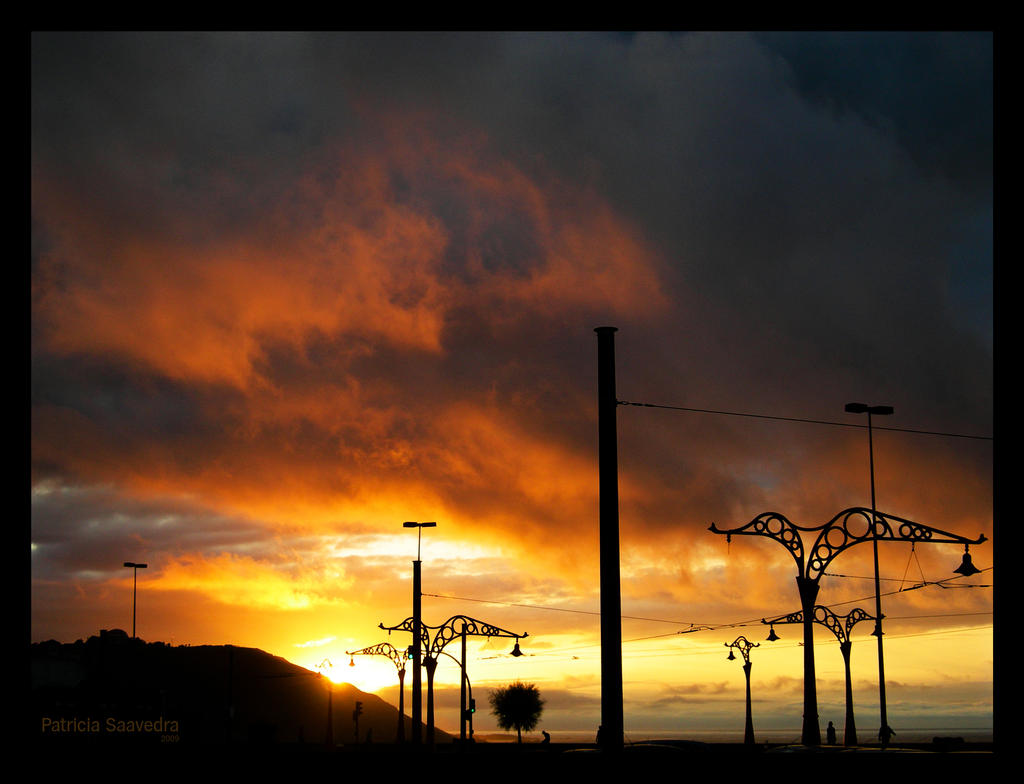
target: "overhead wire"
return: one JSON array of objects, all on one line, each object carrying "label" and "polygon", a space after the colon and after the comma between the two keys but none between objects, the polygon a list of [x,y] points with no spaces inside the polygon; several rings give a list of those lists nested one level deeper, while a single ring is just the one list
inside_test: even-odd
[{"label": "overhead wire", "polygon": [[[601,616],[600,611],[592,611],[553,607],[538,605],[490,600],[447,595],[421,593],[425,597],[448,599],[481,603],[496,604],[504,606],[579,614],[595,616]],[[635,616],[621,615],[621,619],[694,626],[694,624],[687,622],[673,620]]]},{"label": "overhead wire", "polygon": [[[690,628],[673,632],[621,640],[623,644],[665,638],[676,637],[681,634],[737,628],[752,627],[764,627],[763,619],[758,618],[728,623],[702,624],[665,619],[636,616],[620,615],[623,620],[637,620],[678,625],[685,625]],[[439,594],[422,593],[424,597],[483,603],[537,610],[600,616],[600,611],[590,611],[531,604]],[[890,616],[888,620],[911,620],[923,618],[956,617],[991,614],[991,612],[970,612],[966,613],[949,613],[914,616]],[[931,585],[945,586],[941,583],[962,579],[961,575],[942,581],[930,582],[881,594],[887,596]],[[599,647],[599,642],[545,652],[547,654],[562,654],[569,651]],[[863,601],[874,598],[872,595],[835,603],[831,606],[839,606]],[[975,587],[991,587],[989,586],[971,586]],[[892,635],[896,637],[904,635]]]},{"label": "overhead wire", "polygon": [[[867,429],[867,425],[856,423],[783,416],[629,401],[617,400],[617,405],[663,409],[780,421],[825,425],[837,427]],[[688,629],[667,634],[622,640],[623,643],[635,642],[674,636],[686,633],[758,625],[763,625],[761,619],[721,624],[698,624],[673,620],[638,616],[620,615],[621,619],[680,625],[688,625]],[[447,595],[422,593],[427,597],[492,604],[530,609],[596,616],[601,616],[601,611],[592,611]],[[994,440],[992,436],[987,436],[874,425],[872,429],[879,430],[982,440]],[[960,577],[931,582],[925,580],[922,571],[922,582],[905,589],[901,586],[906,580],[906,570],[899,589],[881,595],[889,595],[932,585],[947,588],[945,583]],[[919,617],[952,617],[985,613],[953,613]],[[874,596],[860,598],[836,603],[834,607],[867,600]],[[595,647],[597,643],[576,648],[560,649],[561,652]],[[827,576],[866,579],[848,575],[823,573]],[[959,587],[992,587],[985,585],[956,586]],[[879,578],[894,581],[897,578]],[[903,616],[910,619],[915,616]],[[917,554],[912,551],[912,557]]]},{"label": "overhead wire", "polygon": [[[743,412],[659,404],[617,400],[617,405],[663,409],[762,419],[824,425],[849,428],[867,429],[867,425],[856,423],[762,414]],[[981,440],[994,440],[993,436],[988,436],[885,426],[873,424],[871,429],[899,432]]]}]

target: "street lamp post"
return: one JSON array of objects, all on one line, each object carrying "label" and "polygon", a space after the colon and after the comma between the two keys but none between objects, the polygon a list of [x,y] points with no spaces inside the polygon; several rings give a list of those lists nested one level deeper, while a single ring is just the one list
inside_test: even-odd
[{"label": "street lamp post", "polygon": [[132,639],[136,639],[136,604],[137,582],[137,569],[146,569],[148,565],[145,563],[124,562],[123,567],[133,568],[133,601],[132,624]]},{"label": "street lamp post", "polygon": [[[515,638],[516,642],[511,655],[516,656],[523,655],[519,648],[519,640],[528,636],[527,633],[517,634],[461,614],[450,618],[439,627],[429,627],[422,623],[416,624],[413,618],[407,618],[400,624],[393,627],[385,627],[382,622],[379,626],[382,630],[414,632],[414,637],[418,643],[425,645],[427,652],[423,665],[427,671],[428,682],[427,731],[427,742],[432,746],[434,739],[433,675],[436,669],[438,656],[442,653],[445,646],[457,637],[474,636]],[[437,630],[431,641],[429,629]],[[465,711],[465,701],[461,707]]]},{"label": "street lamp post", "polygon": [[460,742],[465,744],[467,740],[466,728],[467,712],[467,681],[468,681],[466,669],[467,647],[467,627],[464,621],[461,628],[461,663],[462,677],[460,680]]},{"label": "street lamp post", "polygon": [[325,747],[329,750],[333,750],[334,746],[333,731],[333,683],[328,674],[328,669],[334,667],[330,660],[326,658],[315,666],[320,670],[319,676],[326,682],[328,692],[327,721],[325,735]]},{"label": "street lamp post", "polygon": [[595,327],[598,339],[599,530],[599,564],[601,647],[601,730],[599,743],[606,752],[621,752],[624,740],[622,659],[618,478],[616,410],[618,405],[615,388],[614,326]]},{"label": "street lamp post", "polygon": [[[414,634],[413,645],[412,724],[412,741],[414,745],[419,745],[422,741],[422,696],[421,673],[420,669],[422,660],[421,642],[419,634]],[[413,628],[419,629],[421,623],[421,546],[422,528],[427,527],[436,527],[437,522],[423,522],[407,521],[402,523],[404,528],[418,528],[417,558],[413,563]]]},{"label": "street lamp post", "polygon": [[[798,565],[797,583],[803,617],[804,655],[804,706],[802,744],[816,747],[821,743],[820,727],[818,722],[813,647],[813,610],[821,579],[827,566],[839,553],[852,546],[863,542],[896,541],[943,543],[979,544],[987,540],[984,534],[972,540],[909,520],[859,507],[854,507],[841,512],[828,522],[818,526],[797,526],[780,514],[772,512],[759,515],[745,525],[729,530],[718,529],[713,522],[709,528],[710,532],[726,535],[728,541],[735,535],[754,535],[772,538],[785,546]],[[805,553],[801,532],[818,532],[813,544]]]},{"label": "street lamp post", "polygon": [[857,414],[867,413],[869,444],[869,458],[870,492],[872,516],[872,528],[875,533],[873,540],[874,579],[875,587],[875,628],[873,633],[877,640],[877,646],[879,681],[880,723],[879,737],[882,747],[887,746],[891,731],[887,721],[887,714],[885,684],[881,600],[877,537],[877,525],[875,521],[876,505],[873,453],[872,416],[893,415],[894,409],[890,406],[871,406],[861,403],[848,403],[845,407],[845,412]]},{"label": "street lamp post", "polygon": [[[860,608],[856,608],[843,617],[837,616],[828,606],[816,605],[813,609],[813,621],[830,629],[839,641],[845,667],[845,689],[846,709],[844,735],[844,745],[850,747],[858,745],[853,706],[852,681],[850,659],[852,648],[851,632],[854,625],[860,621],[872,619],[870,615]],[[774,624],[804,623],[804,612],[800,611],[768,620],[762,619],[762,623],[769,624],[771,628],[768,640],[773,641],[779,639],[774,630]]]},{"label": "street lamp post", "polygon": [[755,745],[752,718],[750,676],[752,666],[749,657],[749,651],[754,647],[759,647],[759,643],[751,643],[742,635],[731,643],[724,643],[730,650],[728,660],[735,660],[733,648],[740,650],[744,660],[743,668],[746,682],[746,710],[744,744],[748,746]]},{"label": "street lamp post", "polygon": [[471,683],[468,676],[465,659],[465,647],[466,643],[465,634],[462,634],[462,657],[461,661],[451,654],[442,650],[437,653],[450,657],[461,669],[461,678],[460,735],[460,743],[464,744],[473,740],[472,713],[468,708],[473,703]]},{"label": "street lamp post", "polygon": [[387,642],[345,653],[350,656],[350,665],[355,667],[354,655],[384,655],[389,657],[396,666],[399,680],[399,697],[398,720],[396,743],[402,744],[405,740],[404,713],[404,679],[406,672],[406,662],[409,656],[409,649],[400,651]]}]

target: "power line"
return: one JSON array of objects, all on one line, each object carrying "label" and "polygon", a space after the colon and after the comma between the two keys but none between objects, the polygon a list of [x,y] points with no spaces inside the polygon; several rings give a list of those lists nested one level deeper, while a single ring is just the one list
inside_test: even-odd
[{"label": "power line", "polygon": [[993,611],[980,611],[976,612],[945,613],[935,614],[916,615],[900,616],[887,616],[887,620],[910,620],[930,618],[962,617],[967,616],[988,615],[992,615]]},{"label": "power line", "polygon": [[983,624],[983,625],[953,629],[943,629],[911,633],[897,634],[891,636],[895,639],[900,639],[924,636],[933,636],[971,631],[976,631],[980,629],[985,629],[992,628],[992,624]]},{"label": "power line", "polygon": [[[705,631],[763,625],[761,617],[732,623],[706,624],[648,617],[621,615],[622,619],[671,624],[679,626],[688,626],[688,629],[661,635],[623,640],[623,643],[633,642],[694,632]],[[447,595],[422,593],[427,597],[497,605],[555,612],[562,612],[595,616],[601,616],[600,611],[589,611],[530,604]],[[959,575],[942,581],[926,582],[914,585],[908,588],[882,593],[883,597],[933,585],[945,588],[950,587],[944,584],[964,577]],[[963,615],[986,614],[984,613],[948,613],[931,616],[902,616],[898,619],[908,619],[928,617],[955,617]],[[832,603],[833,608],[864,601],[875,597],[873,595]],[[957,587],[992,587],[971,585]],[[989,571],[990,567],[981,571]],[[830,575],[840,577],[844,575]]]},{"label": "power line", "polygon": [[[943,588],[955,587],[966,588],[991,588],[992,584],[969,584],[949,586],[945,584],[954,580],[961,579],[961,577],[956,577],[937,581],[932,581],[924,580],[909,587],[904,589],[899,589],[893,593],[903,592],[930,585],[937,585]],[[850,575],[834,573],[823,573],[827,576],[853,579],[870,580],[876,579],[871,576],[866,576]],[[906,583],[906,579],[896,578],[878,578],[883,581]],[[992,567],[978,570],[980,572],[990,571]]]},{"label": "power line", "polygon": [[[897,639],[958,633],[992,628],[992,623],[975,626],[919,632],[911,632],[900,634],[886,634],[893,639]],[[669,656],[704,655],[710,652],[705,650],[677,649],[663,649],[625,654],[631,659],[660,656]],[[581,651],[600,647],[600,642],[540,652],[530,656],[561,656],[574,651]],[[902,620],[920,618],[952,617],[984,615],[992,613],[961,613],[937,615],[893,617],[889,620]],[[622,640],[623,644],[677,636],[674,633]],[[804,643],[797,641],[772,645],[773,649],[801,647]],[[755,623],[725,625],[725,628],[760,625],[759,621]],[[718,629],[706,629],[711,632]]]},{"label": "power line", "polygon": [[[773,420],[826,425],[838,427],[866,429],[868,427],[863,424],[770,415],[731,411],[636,402],[618,400],[616,404],[626,406],[643,407],[723,415]],[[873,425],[873,430],[881,430],[982,440],[993,440],[993,436],[985,436],[955,433]]]},{"label": "power line", "polygon": [[[667,656],[681,656],[718,654],[716,650],[667,648],[628,653],[628,657],[632,660],[644,658],[655,658]],[[992,628],[992,623],[949,629],[942,629],[920,632],[911,632],[899,634],[886,634],[886,638],[897,639],[911,638],[922,636],[936,636],[983,630]],[[803,646],[803,642],[794,640],[780,643],[773,643],[767,650],[777,650],[785,648],[797,648]],[[901,616],[900,619],[931,617],[947,617],[945,616]],[[954,615],[983,615],[992,613],[960,613]],[[864,636],[872,636],[868,632]]]},{"label": "power line", "polygon": [[[422,593],[422,596],[436,598],[448,599],[523,608],[597,616],[602,614],[598,611],[591,611],[552,607],[520,603],[478,599],[466,597]],[[696,626],[692,623],[672,620],[655,618],[621,615],[622,619],[674,624],[675,625],[683,625]]]}]

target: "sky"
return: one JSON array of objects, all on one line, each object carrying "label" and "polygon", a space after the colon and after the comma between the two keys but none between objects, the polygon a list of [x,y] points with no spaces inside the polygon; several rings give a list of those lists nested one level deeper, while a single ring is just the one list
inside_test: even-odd
[{"label": "sky", "polygon": [[[793,559],[774,540],[711,534],[775,511],[799,525],[821,526],[845,508],[871,505],[866,418],[843,411],[851,400],[895,408],[872,432],[878,510],[986,543],[970,549],[980,575],[943,584],[964,554],[960,544],[880,544],[888,715],[892,726],[991,727],[993,699],[993,36],[989,33],[606,33],[36,33],[31,36],[31,639],[70,641],[133,624],[132,572],[121,563],[138,561],[137,635],[153,642],[255,646],[309,668],[329,662],[334,677],[397,702],[396,667],[386,658],[345,654],[383,641],[404,647],[409,636],[380,630],[409,618],[417,536],[402,521],[437,521],[422,537],[424,622],[435,627],[464,614],[524,637],[522,658],[509,657],[512,639],[473,639],[466,668],[479,703],[477,731],[496,727],[485,708],[487,689],[519,679],[541,688],[548,730],[595,729],[600,719],[596,326],[615,326],[617,397],[617,407],[625,728],[628,734],[696,727],[743,728],[743,671],[725,647],[741,634],[760,645],[751,651],[755,726],[799,729],[803,695],[799,628],[782,626],[771,644],[760,621],[799,610]],[[828,568],[818,599],[840,613],[875,607],[870,547],[849,547]],[[854,627],[853,678],[860,726],[878,729],[878,666],[870,622]],[[820,720],[842,726],[844,673],[836,639],[821,626],[815,644]],[[438,725],[457,730],[458,666],[444,656],[437,672]]]}]

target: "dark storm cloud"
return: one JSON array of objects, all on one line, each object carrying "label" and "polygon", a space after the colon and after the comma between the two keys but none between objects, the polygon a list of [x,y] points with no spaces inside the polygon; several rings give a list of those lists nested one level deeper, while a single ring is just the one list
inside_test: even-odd
[{"label": "dark storm cloud", "polygon": [[[186,314],[155,359],[53,338],[53,312],[36,309],[33,401],[58,426],[38,431],[37,476],[107,470],[97,456],[130,455],[124,462],[181,477],[223,457],[226,475],[264,487],[279,478],[279,466],[236,454],[286,455],[288,471],[308,470],[331,488],[356,488],[360,470],[387,477],[416,475],[472,520],[505,505],[544,525],[522,525],[536,539],[567,515],[561,496],[504,493],[536,461],[527,451],[541,442],[556,443],[572,456],[593,453],[593,326],[616,322],[620,398],[838,420],[847,399],[892,402],[908,426],[990,433],[992,415],[991,258],[991,36],[968,34],[223,34],[128,33],[34,35],[32,89],[34,208],[35,295],[84,288],[117,315],[125,300],[153,295],[152,311]],[[668,419],[622,410],[623,462],[639,487],[632,500],[645,527],[706,526],[710,515],[768,503],[806,465],[841,466],[844,438],[785,436],[720,420]],[[249,312],[238,304],[257,271],[282,290],[337,249],[326,238],[303,255],[287,244],[311,231],[326,235],[352,216],[353,225],[423,250],[423,265],[397,268],[381,298],[394,308],[374,330],[360,331],[321,317],[258,321],[237,344],[226,340],[216,362],[240,361],[222,376],[191,377],[202,329],[235,338]],[[577,274],[558,282],[568,298],[526,288],[545,272],[549,222],[581,227],[595,244],[569,257]],[[350,298],[323,308],[341,311],[368,293],[350,280],[375,281],[406,257],[374,248],[380,263],[314,279],[316,292],[335,285]],[[615,267],[610,282],[580,263],[625,230],[651,258]],[[419,301],[438,319],[437,344],[414,344],[386,330]],[[473,441],[484,428],[453,413],[443,420],[438,402],[491,403],[505,430]],[[195,285],[229,256],[233,264],[221,290],[199,303]],[[389,157],[378,152],[412,128],[430,139]],[[253,262],[229,240],[252,235],[269,256]],[[335,414],[324,401],[341,392],[357,413]],[[87,420],[89,438],[64,439],[64,426]],[[399,226],[380,219],[382,204],[413,220]],[[141,246],[128,261],[112,252],[131,240]],[[614,213],[614,229],[600,235],[602,206]],[[35,517],[43,527],[54,511],[44,502]],[[502,456],[496,446],[511,443],[521,454]],[[519,187],[509,198],[491,182]],[[160,365],[177,346],[185,358]],[[537,210],[535,191],[554,194]]]},{"label": "dark storm cloud", "polygon": [[[152,374],[147,374],[110,358],[80,357],[56,361],[51,357],[41,355],[32,367],[33,405],[61,408],[76,408],[99,427],[113,431],[121,439],[169,439],[188,430],[203,426],[199,401],[193,389]],[[96,394],[86,394],[90,389]]]},{"label": "dark storm cloud", "polygon": [[[636,221],[666,256],[679,313],[648,342],[684,335],[689,347],[679,355],[680,370],[721,365],[721,354],[750,366],[748,370],[726,370],[724,386],[759,385],[771,406],[812,403],[791,388],[834,383],[839,397],[860,377],[863,392],[913,400],[921,422],[956,417],[956,426],[986,432],[991,416],[991,395],[977,379],[991,376],[991,327],[984,328],[991,301],[991,178],[992,80],[990,34],[807,34],[703,34],[443,36],[362,36],[333,48],[339,61],[361,74],[363,92],[403,103],[435,102],[463,121],[485,128],[511,154],[545,163],[600,190]],[[821,371],[812,377],[804,377],[808,355]],[[372,70],[373,52],[389,67]]]},{"label": "dark storm cloud", "polygon": [[170,555],[207,550],[246,552],[263,549],[263,529],[241,520],[212,515],[186,500],[166,499],[142,501],[125,496],[110,488],[64,486],[54,482],[41,481],[37,485],[33,500],[33,522],[32,539],[35,577],[47,581],[89,575],[98,578],[121,575],[121,563],[126,560],[141,560],[139,553],[160,553]]},{"label": "dark storm cloud", "polygon": [[[486,131],[523,159],[538,158],[574,177],[588,177],[651,233],[680,275],[679,285],[694,287],[726,323],[767,317],[796,338],[811,330],[861,353],[855,364],[869,364],[868,347],[883,344],[880,335],[911,330],[926,347],[938,321],[954,318],[957,285],[985,279],[987,257],[972,258],[963,245],[980,239],[976,221],[991,210],[991,36],[984,34],[636,34],[434,34],[134,34],[36,36],[34,50],[34,139],[44,162],[53,151],[70,170],[117,178],[107,196],[121,196],[127,208],[160,215],[162,205],[225,222],[238,208],[258,212],[281,177],[329,140],[369,133],[349,109],[354,102],[430,107]],[[936,168],[957,184],[970,172],[972,203],[930,176]],[[879,326],[879,333],[841,328],[853,318]],[[888,370],[905,358],[882,358]]]},{"label": "dark storm cloud", "polygon": [[893,133],[900,144],[926,170],[938,171],[984,202],[990,199],[992,187],[994,100],[993,67],[993,34],[985,31],[961,33],[860,32],[811,35],[779,32],[757,34],[757,39],[782,55],[792,68],[796,83],[803,95],[837,113],[853,112]]}]

